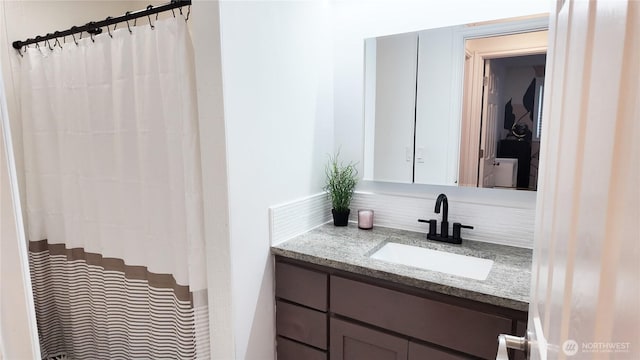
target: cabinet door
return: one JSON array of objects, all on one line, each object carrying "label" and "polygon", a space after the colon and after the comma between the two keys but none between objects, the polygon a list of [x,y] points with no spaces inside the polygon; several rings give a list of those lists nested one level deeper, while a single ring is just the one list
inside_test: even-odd
[{"label": "cabinet door", "polygon": [[[418,37],[416,33],[409,33],[377,38],[374,43],[367,42],[367,50],[371,51],[371,44],[375,47],[372,52],[375,56],[374,64],[373,87],[367,90],[367,94],[375,96],[375,101],[373,121],[374,130],[367,133],[368,137],[373,137],[373,179],[379,181],[385,181],[407,183],[413,183],[414,126],[415,122],[415,110]],[[372,73],[367,69],[369,80]]]},{"label": "cabinet door", "polygon": [[406,360],[408,351],[408,340],[397,337],[374,330],[335,318],[331,318],[330,323],[330,334],[331,338],[330,351],[331,360]]}]

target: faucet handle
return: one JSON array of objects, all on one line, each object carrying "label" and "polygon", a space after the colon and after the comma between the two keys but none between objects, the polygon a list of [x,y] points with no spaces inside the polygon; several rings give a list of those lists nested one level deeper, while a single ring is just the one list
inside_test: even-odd
[{"label": "faucet handle", "polygon": [[467,225],[462,225],[461,223],[455,222],[457,223],[453,223],[453,238],[456,240],[461,240],[461,229],[464,228],[468,229],[472,229],[475,227]]},{"label": "faucet handle", "polygon": [[437,233],[437,220],[433,219],[427,220],[422,219],[418,219],[418,222],[429,223],[429,230],[428,235],[436,235]]}]

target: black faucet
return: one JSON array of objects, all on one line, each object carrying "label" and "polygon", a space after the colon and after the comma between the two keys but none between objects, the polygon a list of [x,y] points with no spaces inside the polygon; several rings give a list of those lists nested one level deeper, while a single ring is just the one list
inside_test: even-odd
[{"label": "black faucet", "polygon": [[448,200],[446,194],[441,194],[437,197],[434,211],[439,214],[442,206],[442,213],[441,230],[440,234],[437,234],[437,220],[433,219],[428,220],[420,219],[417,221],[422,222],[429,223],[429,231],[427,235],[427,239],[431,240],[457,244],[462,244],[461,231],[462,228],[473,229],[473,226],[463,225],[457,222],[453,224],[453,233],[451,237],[449,237],[448,230]]},{"label": "black faucet", "polygon": [[441,204],[443,209],[442,211],[441,232],[440,236],[444,238],[448,238],[448,200],[446,194],[439,194],[436,200],[434,212],[440,214]]}]

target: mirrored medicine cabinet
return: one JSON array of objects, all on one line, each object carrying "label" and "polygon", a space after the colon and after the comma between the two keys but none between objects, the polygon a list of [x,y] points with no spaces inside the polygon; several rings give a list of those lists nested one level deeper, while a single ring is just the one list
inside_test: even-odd
[{"label": "mirrored medicine cabinet", "polygon": [[365,39],[364,109],[365,135],[364,179],[381,182],[530,190],[536,190],[540,143],[543,125],[542,120],[547,42],[547,17],[536,17],[524,19],[505,19],[489,23],[460,25]]}]

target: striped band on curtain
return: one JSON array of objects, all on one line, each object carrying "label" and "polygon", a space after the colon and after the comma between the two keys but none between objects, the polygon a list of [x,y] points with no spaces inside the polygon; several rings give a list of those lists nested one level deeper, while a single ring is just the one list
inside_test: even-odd
[{"label": "striped band on curtain", "polygon": [[[128,266],[121,259],[104,258],[99,254],[86,252],[81,248],[68,249],[62,244],[50,244],[45,240],[29,242],[29,257],[41,346],[45,359],[63,356],[73,359],[189,359],[204,358],[208,356],[208,329],[206,316],[197,321],[194,315],[194,296],[187,286],[178,285],[172,275],[151,273],[144,266]],[[207,314],[206,302],[198,304],[199,311]],[[199,335],[205,341],[196,342],[197,329],[202,330]]]}]

